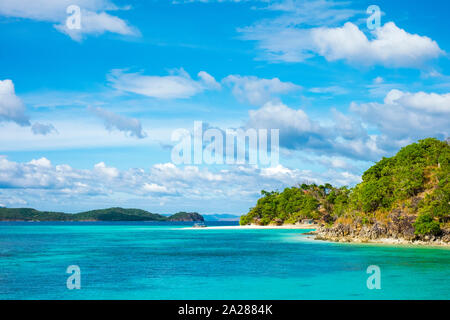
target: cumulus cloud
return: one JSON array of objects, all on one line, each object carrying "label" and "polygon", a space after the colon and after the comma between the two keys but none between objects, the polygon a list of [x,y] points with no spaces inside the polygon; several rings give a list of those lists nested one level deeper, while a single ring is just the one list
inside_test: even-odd
[{"label": "cumulus cloud", "polygon": [[290,82],[282,82],[279,78],[268,79],[264,79],[251,76],[229,75],[221,81],[224,83],[231,86],[233,94],[237,99],[243,102],[248,102],[254,105],[260,105],[272,99],[274,96],[287,93],[301,89],[301,87]]},{"label": "cumulus cloud", "polygon": [[34,134],[45,135],[50,134],[54,132],[57,133],[57,131],[55,127],[51,124],[44,124],[36,122],[32,125],[31,129]]},{"label": "cumulus cloud", "polygon": [[189,166],[179,167],[169,163],[156,164],[148,170],[138,168],[134,169],[122,170],[108,166],[102,162],[97,164],[91,169],[76,169],[66,164],[54,165],[46,158],[42,158],[23,163],[11,161],[4,157],[0,157],[0,201],[4,202],[4,195],[23,195],[22,200],[29,201],[33,195],[38,194],[41,201],[56,198],[79,207],[80,203],[89,201],[94,197],[102,197],[110,201],[133,199],[171,200],[180,199],[187,201],[224,201],[231,205],[231,199],[247,200],[253,204],[262,189],[270,190],[279,189],[305,182],[323,183],[327,181],[345,185],[357,183],[360,179],[348,171],[331,168],[319,174],[306,170],[291,169],[280,165],[273,168],[258,168],[251,166],[231,166],[225,169],[200,168],[196,166]]},{"label": "cumulus cloud", "polygon": [[280,102],[269,102],[259,109],[249,111],[249,119],[246,126],[252,128],[279,129],[280,139],[280,146],[292,150],[312,151],[316,153],[326,153],[329,155],[338,155],[356,159],[372,160],[377,159],[386,152],[378,148],[376,141],[376,136],[370,136],[361,126],[356,119],[333,110],[334,122],[330,125],[324,125],[312,119],[301,109],[293,109]]},{"label": "cumulus cloud", "polygon": [[107,167],[105,163],[103,162],[99,162],[101,163],[95,164],[94,168],[94,172],[95,172],[104,177],[104,178],[111,179],[117,178],[119,175],[119,170],[113,167]]},{"label": "cumulus cloud", "polygon": [[4,80],[0,80],[0,121],[11,121],[16,123],[22,126],[29,126],[30,122],[28,116],[26,116],[26,110],[25,106],[19,97],[16,96],[15,91],[14,85],[12,81],[8,79]]},{"label": "cumulus cloud", "polygon": [[300,62],[315,56],[322,56],[329,61],[343,60],[352,65],[363,65],[367,66],[380,65],[387,67],[421,67],[425,62],[438,57],[444,53],[439,47],[437,43],[428,37],[410,33],[396,26],[394,22],[389,22],[371,32],[369,37],[352,22],[347,22],[351,18],[356,18],[361,13],[344,7],[348,4],[332,1],[281,1],[268,6],[269,9],[281,12],[281,15],[273,19],[266,19],[247,27],[238,29],[243,39],[255,41],[263,53],[261,58],[281,62]]},{"label": "cumulus cloud", "polygon": [[399,90],[391,90],[387,95],[384,100],[386,104],[402,105],[408,108],[415,109],[415,110],[433,113],[450,113],[450,93],[442,94],[419,92],[415,93],[403,92]]},{"label": "cumulus cloud", "polygon": [[154,193],[168,193],[168,189],[164,186],[161,186],[154,183],[144,183],[143,188],[143,189],[145,192]]},{"label": "cumulus cloud", "polygon": [[369,40],[366,36],[357,26],[350,22],[346,22],[343,27],[337,28],[316,28],[311,31],[312,43],[312,50],[324,57],[329,61],[344,60],[351,64],[374,65],[382,65],[390,67],[412,67],[421,66],[425,61],[436,58],[443,53],[436,42],[425,36],[420,36],[416,34],[411,34],[402,29],[398,28],[393,22],[389,22],[373,31],[373,39]]},{"label": "cumulus cloud", "polygon": [[450,133],[450,93],[443,94],[419,92],[413,93],[396,90],[391,90],[385,97],[383,103],[372,102],[360,104],[352,103],[350,110],[357,114],[367,123],[374,126],[383,134],[391,139],[402,140],[410,142],[420,138],[431,136],[442,138],[447,137]]},{"label": "cumulus cloud", "polygon": [[117,130],[121,131],[130,136],[133,136],[139,139],[145,138],[148,135],[143,131],[141,123],[138,119],[125,117],[126,116],[119,115],[99,107],[88,107],[88,110],[103,120],[107,130]]},{"label": "cumulus cloud", "polygon": [[292,0],[284,0],[280,1],[268,2],[266,9],[274,12],[278,12],[279,16],[259,21],[250,26],[238,29],[243,40],[247,40],[256,41],[259,48],[262,52],[260,58],[278,62],[296,62],[303,61],[313,56],[314,54],[305,49],[310,47],[310,38],[309,31],[313,28],[321,26],[334,26],[355,16],[360,12],[345,7],[345,3],[339,3],[334,1],[320,0],[316,1]]},{"label": "cumulus cloud", "polygon": [[321,129],[317,123],[311,121],[305,112],[301,109],[295,110],[288,107],[280,102],[272,102],[272,101],[265,104],[262,108],[255,110],[249,110],[249,119],[248,126],[256,128],[266,128],[270,127],[271,129],[282,128],[284,132],[310,133],[319,132]]},{"label": "cumulus cloud", "polygon": [[183,68],[171,70],[171,74],[167,76],[149,76],[138,73],[127,73],[122,70],[112,70],[107,79],[112,87],[120,91],[129,92],[160,99],[166,99],[189,98],[206,90],[220,89],[220,84],[210,75],[203,70],[198,73],[199,80],[193,80]]},{"label": "cumulus cloud", "polygon": [[21,126],[26,127],[32,126],[31,127],[33,134],[47,135],[53,132],[57,132],[52,124],[43,124],[36,122],[31,126],[29,118],[26,114],[26,106],[22,101],[15,93],[15,89],[14,84],[11,80],[7,79],[5,80],[0,80],[0,122],[13,122]]},{"label": "cumulus cloud", "polygon": [[[125,21],[116,16],[111,15],[105,11],[115,11],[123,9],[108,0],[10,0],[2,0],[0,3],[0,15],[8,17],[14,17],[30,19],[54,23],[54,27],[58,30],[69,35],[73,40],[81,40],[83,36],[88,34],[97,35],[107,32],[115,33],[123,35],[139,35],[139,31],[135,28],[131,26]],[[69,29],[66,24],[66,19],[71,15],[66,12],[67,8],[72,5],[77,5],[81,10],[81,29]]]}]

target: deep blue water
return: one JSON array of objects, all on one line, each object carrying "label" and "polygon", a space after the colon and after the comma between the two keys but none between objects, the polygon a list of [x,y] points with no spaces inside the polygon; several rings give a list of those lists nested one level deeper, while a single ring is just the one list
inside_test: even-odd
[{"label": "deep blue water", "polygon": [[[376,245],[339,244],[311,240],[302,234],[307,230],[190,230],[182,229],[192,223],[131,222],[127,223],[77,223],[73,222],[47,223],[0,222],[0,299],[450,299],[450,250],[441,248],[399,247]],[[78,265],[81,270],[81,290],[68,290],[66,286],[66,268],[70,265]],[[366,272],[368,265],[378,265],[381,271],[381,289],[368,290],[366,281],[369,276]],[[207,225],[229,225],[234,223],[211,223]]]}]

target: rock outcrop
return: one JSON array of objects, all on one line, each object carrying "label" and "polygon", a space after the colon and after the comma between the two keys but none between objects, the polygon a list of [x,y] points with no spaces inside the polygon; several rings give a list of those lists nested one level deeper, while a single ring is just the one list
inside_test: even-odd
[{"label": "rock outcrop", "polygon": [[393,220],[385,224],[378,222],[362,225],[356,222],[349,224],[345,224],[341,223],[330,227],[323,225],[317,229],[315,233],[317,240],[326,240],[338,242],[378,242],[401,243],[411,243],[437,245],[450,245],[450,229],[443,229],[440,235],[415,235],[413,223],[415,218],[408,216],[401,216],[397,215],[391,218]]}]

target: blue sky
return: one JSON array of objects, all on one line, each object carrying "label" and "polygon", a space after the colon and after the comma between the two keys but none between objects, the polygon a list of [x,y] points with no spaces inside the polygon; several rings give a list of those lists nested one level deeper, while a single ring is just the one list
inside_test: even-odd
[{"label": "blue sky", "polygon": [[[330,183],[351,186],[358,183],[360,174],[381,157],[392,155],[401,147],[424,137],[445,138],[450,135],[450,82],[448,1],[303,1],[299,0],[259,1],[216,1],[18,0],[0,0],[0,205],[74,212],[87,209],[113,206],[136,207],[163,213],[187,210],[209,213],[244,214],[255,202],[261,189],[274,190],[305,182]],[[223,130],[230,128],[280,129],[280,163],[272,167],[244,165],[175,165],[171,162],[172,132],[180,127],[192,131],[195,120]],[[381,25],[375,30],[368,30],[366,8],[376,4],[381,10]],[[68,5],[78,5],[81,11],[81,29],[67,29]]]}]

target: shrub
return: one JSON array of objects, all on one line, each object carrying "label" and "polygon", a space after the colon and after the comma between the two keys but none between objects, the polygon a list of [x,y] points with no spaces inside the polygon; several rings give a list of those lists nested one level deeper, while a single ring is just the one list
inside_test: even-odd
[{"label": "shrub", "polygon": [[415,228],[415,234],[418,235],[436,235],[440,234],[441,231],[439,223],[433,219],[433,218],[430,213],[426,213],[419,215],[415,223],[413,224]]}]

